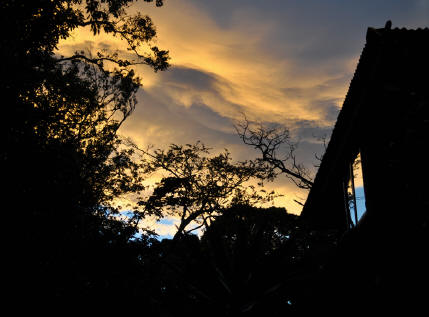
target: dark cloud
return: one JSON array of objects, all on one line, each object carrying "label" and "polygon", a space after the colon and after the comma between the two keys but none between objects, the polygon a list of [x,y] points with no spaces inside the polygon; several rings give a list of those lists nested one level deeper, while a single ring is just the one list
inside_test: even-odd
[{"label": "dark cloud", "polygon": [[345,76],[340,76],[340,77],[328,80],[319,84],[309,87],[302,88],[300,87],[293,87],[283,88],[282,91],[287,99],[297,100],[306,102],[303,106],[306,110],[318,115],[321,121],[326,122],[334,123],[339,113],[339,105],[341,104],[342,98],[324,97],[328,94],[335,95],[333,92],[339,87],[347,85],[349,78]]},{"label": "dark cloud", "polygon": [[337,98],[330,98],[328,99],[309,100],[308,104],[309,104],[308,108],[316,113],[319,113],[322,120],[326,122],[330,122],[334,123],[338,115],[340,109],[339,109],[337,105],[340,100]]},{"label": "dark cloud", "polygon": [[329,126],[320,126],[319,122],[307,120],[301,120],[293,122],[293,133],[298,140],[305,140],[310,143],[321,143],[323,138],[329,138],[333,127]]},{"label": "dark cloud", "polygon": [[314,99],[314,97],[332,90],[338,89],[338,87],[345,86],[350,82],[351,76],[352,74],[347,73],[346,75],[341,72],[334,77],[325,80],[318,84],[312,86],[304,87],[286,87],[281,89],[284,94],[286,98],[297,99]]},{"label": "dark cloud", "polygon": [[340,110],[337,106],[336,103],[332,103],[332,99],[327,105],[327,107],[325,107],[325,113],[324,111],[325,116],[325,120],[331,122],[335,122],[338,116]]},{"label": "dark cloud", "polygon": [[221,115],[213,110],[205,104],[201,103],[196,103],[191,105],[189,108],[185,109],[186,115],[208,128],[215,130],[221,130],[223,131],[228,130],[232,127],[232,123],[231,119]]},{"label": "dark cloud", "polygon": [[[138,91],[138,98],[139,102],[134,113],[125,123],[122,130],[132,136],[143,136],[145,143],[165,145],[172,143],[192,143],[199,140],[210,145],[221,144],[236,144],[241,143],[235,132],[231,118],[221,114],[202,102],[198,95],[194,96],[195,101],[189,106],[184,106],[176,96],[177,91],[185,93],[197,88],[207,90],[217,81],[203,72],[182,67],[175,73],[167,75],[168,81],[162,81],[163,85],[144,90]],[[230,108],[238,108],[241,106],[226,102],[215,90],[211,88],[211,93],[215,95]],[[198,80],[203,78],[204,82]],[[180,88],[176,87],[180,84]]]},{"label": "dark cloud", "polygon": [[307,1],[291,0],[269,0],[265,1],[255,0],[220,0],[212,1],[190,0],[194,5],[204,10],[220,27],[227,28],[242,26],[249,29],[250,26],[262,28],[266,25],[271,25],[270,30],[264,36],[260,43],[276,58],[282,58],[293,59],[295,68],[302,71],[313,68],[317,65],[325,64],[325,68],[335,67],[360,53],[365,41],[365,35],[367,27],[383,27],[385,22],[391,18],[394,27],[425,27],[429,22],[429,5],[420,0],[363,0],[359,1],[345,0],[311,0]]},{"label": "dark cloud", "polygon": [[173,65],[169,70],[161,74],[162,80],[167,84],[171,83],[178,84],[182,85],[187,88],[192,88],[198,90],[206,90],[215,89],[215,85],[221,80],[215,74],[211,73],[205,72],[201,70],[194,69],[181,66],[177,66]]},{"label": "dark cloud", "polygon": [[[347,33],[357,26],[358,31],[363,31],[367,26],[382,27],[387,19],[392,19],[394,24],[412,27],[417,27],[421,23],[427,23],[428,13],[428,7],[424,0],[363,0],[359,1],[349,0],[308,0],[304,1],[296,0],[267,0],[263,1],[257,0],[204,0],[191,0],[189,1],[206,12],[220,25],[230,26],[240,12],[251,12],[259,14],[259,19],[253,22],[278,20],[283,25],[294,26],[292,30],[288,29],[279,30],[279,32],[297,34],[297,38],[304,33],[308,35],[322,33],[334,30],[338,33]],[[337,36],[332,32],[331,37]]]}]

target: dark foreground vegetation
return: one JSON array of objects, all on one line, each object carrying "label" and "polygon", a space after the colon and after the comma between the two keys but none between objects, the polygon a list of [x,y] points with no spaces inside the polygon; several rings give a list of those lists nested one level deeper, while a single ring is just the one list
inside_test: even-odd
[{"label": "dark foreground vegetation", "polygon": [[[230,316],[243,315],[278,316],[351,302],[355,294],[345,287],[350,271],[361,269],[358,247],[343,253],[343,262],[334,261],[342,251],[338,231],[312,231],[299,217],[289,214],[282,208],[255,208],[254,203],[271,200],[274,194],[246,186],[245,182],[252,178],[262,181],[275,177],[275,171],[261,161],[232,163],[228,151],[212,158],[204,145],[173,146],[167,151],[144,151],[118,137],[117,130],[134,110],[139,82],[131,66],[144,63],[159,72],[168,68],[168,52],[154,46],[155,29],[149,17],[142,15],[128,16],[125,9],[132,0],[5,0],[0,3],[0,21],[3,34],[0,38],[3,145],[1,151],[3,190],[3,229],[8,252],[3,257],[8,282],[6,293],[21,304],[35,299],[41,304],[64,300],[91,299],[104,303],[124,301],[143,308],[146,315],[162,316],[203,315]],[[94,33],[105,32],[125,40],[136,59],[126,59],[113,52],[84,53],[79,51],[70,57],[53,54],[59,40],[68,38],[71,32],[80,27],[89,27]],[[144,229],[136,235],[146,216],[164,217],[168,215],[180,216],[181,222],[174,239],[159,241],[153,233]],[[271,155],[276,148],[269,148],[266,152],[274,167],[295,177],[299,185],[307,189],[312,183],[298,166],[288,167]],[[141,195],[144,176],[160,169],[170,172],[145,200]],[[135,205],[126,207],[133,212],[128,221],[118,220],[119,209],[114,200],[128,194],[136,195]],[[188,229],[193,221],[205,229],[200,239]],[[264,151],[264,145],[246,137],[249,128],[245,124],[242,139]],[[150,5],[162,6],[162,1],[144,0]],[[351,279],[359,289],[359,274]],[[283,134],[274,134],[274,140],[282,140]]]}]

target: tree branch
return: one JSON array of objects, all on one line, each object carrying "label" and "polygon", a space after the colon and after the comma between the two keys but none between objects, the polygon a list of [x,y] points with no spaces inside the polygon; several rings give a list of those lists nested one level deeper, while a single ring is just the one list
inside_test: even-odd
[{"label": "tree branch", "polygon": [[[244,114],[244,119],[234,125],[237,133],[245,145],[251,146],[261,152],[262,157],[256,160],[261,164],[266,163],[264,167],[270,179],[281,173],[293,181],[296,186],[303,189],[310,189],[313,184],[312,178],[311,180],[306,169],[303,165],[297,163],[295,154],[296,144],[292,143],[290,139],[290,133],[288,129],[279,127],[269,128],[262,125],[262,123],[255,123],[256,127],[252,128],[251,123]],[[283,159],[277,158],[277,154],[283,144],[286,146],[288,154]],[[276,172],[277,169],[281,172]]]}]

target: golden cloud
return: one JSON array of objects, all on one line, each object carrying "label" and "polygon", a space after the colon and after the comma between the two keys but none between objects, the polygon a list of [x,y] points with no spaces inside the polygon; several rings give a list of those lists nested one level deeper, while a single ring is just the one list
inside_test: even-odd
[{"label": "golden cloud", "polygon": [[[141,147],[152,143],[159,147],[163,147],[171,143],[192,143],[199,139],[211,146],[231,149],[233,157],[241,159],[255,157],[255,152],[242,144],[235,134],[231,120],[240,118],[243,111],[251,119],[288,125],[297,137],[303,137],[303,121],[309,124],[311,129],[327,131],[332,126],[347,90],[348,84],[357,61],[357,55],[314,65],[310,71],[299,71],[296,56],[279,56],[266,46],[264,40],[277,26],[268,20],[256,20],[244,11],[233,16],[235,22],[225,27],[214,20],[205,12],[186,0],[180,1],[168,1],[163,8],[156,8],[139,1],[130,11],[140,11],[151,16],[157,28],[159,48],[170,50],[172,68],[164,72],[154,73],[147,67],[142,66],[136,67],[137,74],[143,78],[143,91],[138,93],[139,106],[121,129],[121,134],[132,137]],[[74,32],[72,37],[60,43],[58,53],[65,55],[84,49],[94,52],[103,48],[116,50],[128,57],[125,42],[102,33],[94,38],[88,29],[79,29]],[[288,195],[276,201],[277,205],[285,206],[290,212],[299,213],[301,207],[293,201],[307,195],[287,182],[285,177],[268,186]],[[302,158],[313,157],[316,141],[302,149]],[[290,42],[281,45],[293,47],[298,44]]]}]

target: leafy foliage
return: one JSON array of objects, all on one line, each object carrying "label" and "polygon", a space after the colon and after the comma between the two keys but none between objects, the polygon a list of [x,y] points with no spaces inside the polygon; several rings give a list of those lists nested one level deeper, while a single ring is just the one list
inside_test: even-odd
[{"label": "leafy foliage", "polygon": [[[133,61],[121,60],[114,54],[103,55],[100,51],[97,58],[93,59],[86,57],[80,53],[68,58],[84,59],[88,62],[100,63],[104,60],[109,60],[115,62],[121,66],[127,66],[134,63],[141,63],[150,65],[156,70],[162,70],[168,68],[168,52],[160,49],[152,43],[156,35],[156,31],[150,17],[139,13],[133,16],[127,15],[126,9],[133,0],[42,0],[31,1],[31,3],[17,0],[8,0],[2,2],[1,6],[3,27],[14,30],[14,32],[8,32],[2,39],[3,44],[8,44],[10,53],[30,56],[36,53],[40,57],[52,54],[60,39],[67,39],[75,28],[89,26],[94,35],[103,31],[108,34],[119,37],[127,42],[130,50],[136,54],[137,60]],[[150,53],[142,53],[143,46],[148,46]],[[162,6],[163,1],[158,0],[155,5]],[[154,2],[151,0],[145,0],[145,2]]]},{"label": "leafy foliage", "polygon": [[[115,197],[142,189],[139,167],[132,159],[133,151],[122,146],[116,132],[137,105],[135,95],[140,82],[130,66],[137,63],[149,64],[155,71],[168,67],[168,54],[151,44],[157,34],[149,18],[138,15],[134,17],[128,16],[125,9],[133,1],[111,0],[19,1],[7,0],[0,3],[0,22],[3,30],[8,30],[0,40],[2,48],[0,52],[2,61],[0,89],[3,98],[5,122],[3,127],[6,143],[0,154],[4,171],[4,180],[8,185],[3,194],[7,199],[5,209],[13,214],[9,235],[14,253],[10,256],[15,287],[19,290],[25,289],[28,296],[74,296],[87,293],[109,296],[109,284],[120,270],[137,265],[136,252],[129,244],[137,229],[114,219],[111,214],[116,212],[111,203]],[[102,31],[123,38],[137,55],[135,61],[122,60],[116,53],[100,52],[94,58],[81,52],[67,57],[57,57],[54,52],[59,40],[69,37],[73,30],[86,25],[96,33]],[[110,257],[122,253],[124,262],[119,264]],[[142,45],[149,46],[151,54],[138,53]],[[105,61],[117,66],[107,68]]]},{"label": "leafy foliage", "polygon": [[[167,215],[179,216],[181,221],[177,230],[176,237],[186,232],[190,232],[202,226],[207,227],[212,220],[224,210],[234,204],[254,204],[272,201],[275,196],[274,192],[266,193],[263,189],[259,190],[247,182],[260,176],[258,167],[252,161],[233,162],[230,153],[226,150],[218,155],[210,156],[210,149],[198,142],[192,145],[171,145],[168,150],[142,151],[143,157],[142,165],[146,173],[162,173],[162,179],[156,185],[151,196],[140,201],[146,212],[157,215],[159,217]],[[184,230],[194,221],[200,225],[189,230]]]},{"label": "leafy foliage", "polygon": [[282,208],[259,208],[243,205],[236,205],[225,210],[207,229],[200,240],[195,235],[185,234],[173,240],[165,240],[153,246],[154,253],[150,260],[157,267],[160,292],[156,294],[158,302],[163,303],[162,313],[168,316],[188,314],[200,310],[211,316],[238,316],[242,315],[259,316],[263,315],[280,316],[305,309],[319,286],[316,278],[320,273],[320,266],[328,261],[316,253],[321,244],[329,250],[334,248],[336,239],[331,233],[321,232],[314,232],[306,228],[299,217],[288,213]]}]

